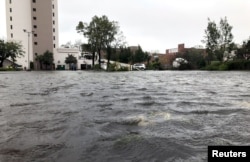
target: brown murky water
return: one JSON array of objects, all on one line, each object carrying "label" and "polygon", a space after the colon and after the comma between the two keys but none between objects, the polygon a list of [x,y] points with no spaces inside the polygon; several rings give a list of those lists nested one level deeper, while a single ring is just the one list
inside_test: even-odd
[{"label": "brown murky water", "polygon": [[190,162],[207,161],[207,145],[250,145],[250,72],[238,72],[164,71],[160,72],[154,71],[115,73],[76,71],[72,72],[66,71],[64,72],[0,72],[0,162],[66,162],[70,161],[75,162],[164,162],[181,161]]}]

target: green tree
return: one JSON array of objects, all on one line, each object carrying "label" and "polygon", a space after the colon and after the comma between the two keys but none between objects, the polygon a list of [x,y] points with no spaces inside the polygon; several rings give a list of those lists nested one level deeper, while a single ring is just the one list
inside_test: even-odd
[{"label": "green tree", "polygon": [[15,62],[16,62],[16,58],[19,57],[23,56],[24,52],[22,49],[22,45],[20,43],[14,42],[5,42],[4,40],[0,40],[0,67],[3,67],[3,62],[8,58],[10,58],[13,63],[13,67]]},{"label": "green tree", "polygon": [[53,54],[53,53],[47,50],[43,55],[43,63],[45,66],[47,71],[48,69],[47,67],[49,66],[49,70],[52,70],[52,66],[54,61]]},{"label": "green tree", "polygon": [[41,71],[42,69],[43,59],[43,55],[37,55],[35,59],[38,63],[39,61],[40,69]]},{"label": "green tree", "polygon": [[119,53],[122,52],[118,49],[124,48],[126,44],[124,34],[123,36],[123,32],[120,31],[120,26],[119,28],[118,23],[114,22],[116,23],[114,24],[116,29],[114,30],[116,30],[116,34],[114,36],[114,40],[108,44],[106,44],[107,50],[106,49],[107,53],[107,58],[108,62],[107,66],[108,68],[106,69],[109,69],[110,61],[111,59],[115,61],[119,61]]},{"label": "green tree", "polygon": [[199,69],[206,66],[206,64],[204,56],[204,50],[200,49],[190,48],[192,49],[187,50],[183,53],[178,53],[176,56],[176,58],[183,58],[188,61],[188,65],[189,65],[188,67],[192,69]]},{"label": "green tree", "polygon": [[[92,67],[96,66],[95,65],[95,54],[97,49],[97,45],[96,42],[95,42],[92,40],[88,40],[88,43],[87,44],[83,44],[82,46],[82,50],[91,51],[92,53]],[[84,37],[87,37],[87,32],[89,35],[87,28],[88,30],[88,25],[87,23],[83,23],[81,20],[76,27],[77,34],[78,33],[83,34]]]},{"label": "green tree", "polygon": [[85,51],[86,51],[90,52],[91,50],[91,45],[89,44],[82,44],[81,46],[82,52]]},{"label": "green tree", "polygon": [[227,52],[231,52],[233,45],[233,36],[232,31],[231,33],[233,27],[230,25],[229,24],[227,20],[227,17],[223,18],[225,19],[221,18],[220,20],[219,27],[220,36],[219,40],[218,49],[215,50],[215,55],[218,61],[223,61],[224,53]]},{"label": "green tree", "polygon": [[150,63],[150,61],[152,57],[147,51],[146,53],[146,57],[147,65],[151,64]]},{"label": "green tree", "polygon": [[213,60],[223,61],[223,56],[225,51],[231,52],[234,46],[233,39],[232,28],[233,28],[228,22],[227,17],[223,18],[225,19],[221,18],[218,26],[216,23],[208,18],[208,25],[206,31],[205,29],[205,34],[203,42],[206,44],[207,58],[207,62],[209,63]]},{"label": "green tree", "polygon": [[107,47],[107,59],[110,60],[116,61],[120,61],[119,57],[121,52],[119,48],[111,48],[112,51],[109,51],[109,56],[108,54],[108,50],[109,50]]},{"label": "green tree", "polygon": [[250,40],[248,40],[243,46],[244,49],[245,47],[245,52],[244,57],[247,61],[248,60],[250,59]]},{"label": "green tree", "polygon": [[76,27],[77,33],[80,33],[84,35],[82,36],[84,36],[86,32],[86,28],[88,24],[84,23],[81,21],[80,21]]},{"label": "green tree", "polygon": [[47,50],[48,51],[46,51],[41,55],[36,56],[36,62],[37,60],[40,64],[40,68],[41,70],[43,69],[43,65],[45,65],[45,70],[52,70],[52,66],[54,61],[53,54],[53,53]]},{"label": "green tree", "polygon": [[138,63],[142,62],[147,61],[148,57],[148,53],[144,52],[140,46],[139,44],[137,51],[136,49],[133,59],[133,63]]},{"label": "green tree", "polygon": [[129,49],[131,48],[124,47],[120,47],[119,60],[120,62],[127,63],[131,63],[132,62],[133,54],[131,50]]},{"label": "green tree", "polygon": [[224,53],[224,51],[229,49],[231,42],[232,44],[233,39],[232,28],[234,28],[230,25],[229,24],[227,20],[227,18],[226,16],[223,20],[221,17],[220,24],[220,47],[221,47],[223,51]]},{"label": "green tree", "polygon": [[82,56],[84,51],[87,52],[92,52],[92,66],[93,68],[95,64],[95,60],[98,59],[94,56],[96,56],[95,52],[96,54],[95,50],[91,49],[93,48],[91,44],[82,44],[81,47]]},{"label": "green tree", "polygon": [[[99,68],[101,64],[101,50],[111,48],[112,44],[113,41],[114,43],[115,37],[115,36],[118,32],[118,27],[117,22],[113,21],[109,21],[108,17],[104,15],[105,16],[97,17],[99,16],[94,16],[89,24],[85,23],[84,23],[80,21],[76,28],[77,32],[82,33],[88,39],[88,43],[91,44],[92,50],[92,52],[97,51],[99,56]],[[109,52],[111,51],[110,49]],[[93,58],[94,60],[94,55]]]},{"label": "green tree", "polygon": [[237,57],[238,59],[242,59],[249,60],[250,58],[250,37],[249,40],[243,42],[242,47],[237,50]]},{"label": "green tree", "polygon": [[65,63],[70,65],[70,70],[74,70],[76,66],[77,60],[78,59],[71,54],[69,54],[67,58],[66,56]]},{"label": "green tree", "polygon": [[215,22],[210,20],[208,17],[208,25],[205,31],[205,35],[204,37],[205,39],[201,41],[204,42],[206,45],[207,57],[207,61],[210,65],[211,62],[214,58],[215,52],[218,48],[220,36],[220,33],[218,28]]}]

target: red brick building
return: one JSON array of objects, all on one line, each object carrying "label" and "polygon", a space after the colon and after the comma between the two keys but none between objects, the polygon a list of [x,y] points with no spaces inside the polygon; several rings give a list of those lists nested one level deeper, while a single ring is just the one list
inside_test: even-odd
[{"label": "red brick building", "polygon": [[200,47],[185,48],[185,44],[184,43],[182,44],[178,44],[178,46],[177,48],[167,49],[165,54],[152,54],[152,56],[150,62],[152,62],[158,60],[161,64],[163,67],[163,69],[168,69],[172,67],[172,64],[175,59],[178,53],[179,54],[184,54],[188,51],[198,50],[202,55],[205,55],[206,53],[205,49],[204,49]]},{"label": "red brick building", "polygon": [[184,43],[182,44],[178,44],[178,48],[167,49],[166,52],[166,54],[172,54],[183,53],[187,50],[191,48],[185,48],[185,44]]}]

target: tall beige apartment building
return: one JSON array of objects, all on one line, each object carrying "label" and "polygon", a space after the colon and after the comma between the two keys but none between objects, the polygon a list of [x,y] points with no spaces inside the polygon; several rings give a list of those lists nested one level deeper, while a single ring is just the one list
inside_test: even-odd
[{"label": "tall beige apartment building", "polygon": [[43,54],[47,49],[51,52],[56,53],[58,46],[59,41],[58,38],[58,5],[57,0],[6,0],[6,4],[7,38],[8,40],[17,41],[22,43],[25,53],[24,57],[18,58],[16,63],[20,65],[24,68],[30,69],[30,62],[34,62],[34,68],[36,69],[39,67],[37,62],[35,60],[36,56]]}]

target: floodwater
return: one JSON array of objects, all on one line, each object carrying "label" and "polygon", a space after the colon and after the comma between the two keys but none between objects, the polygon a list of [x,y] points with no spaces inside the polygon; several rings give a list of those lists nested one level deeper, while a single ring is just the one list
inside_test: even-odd
[{"label": "floodwater", "polygon": [[207,145],[250,145],[250,72],[217,72],[195,71],[142,71],[113,73],[80,71],[54,71],[52,72],[0,72],[0,162],[118,162],[198,162],[207,161]]}]

